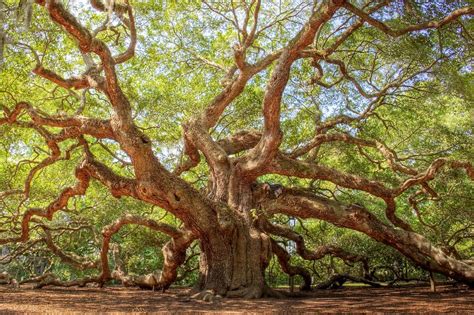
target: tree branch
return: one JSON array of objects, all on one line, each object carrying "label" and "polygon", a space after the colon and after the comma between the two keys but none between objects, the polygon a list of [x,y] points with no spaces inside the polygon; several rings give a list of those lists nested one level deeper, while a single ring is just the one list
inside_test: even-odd
[{"label": "tree branch", "polygon": [[378,241],[393,247],[425,269],[442,273],[470,285],[474,285],[474,268],[445,254],[442,250],[434,246],[425,238],[417,233],[391,227],[383,223],[361,205],[347,205],[306,192],[288,189],[284,189],[283,193],[279,198],[267,199],[261,203],[262,208],[269,214],[281,213],[299,218],[315,218],[329,222],[336,225],[361,232]]},{"label": "tree branch", "polygon": [[280,128],[280,109],[282,96],[289,79],[291,67],[294,62],[299,56],[300,52],[309,45],[311,44],[319,28],[332,17],[337,10],[345,1],[339,1],[329,0],[322,3],[313,13],[309,20],[295,37],[283,51],[279,58],[276,66],[267,85],[263,101],[263,114],[264,120],[263,135],[256,147],[243,157],[240,162],[240,167],[245,174],[254,173],[272,160],[277,151],[282,139],[282,134]]},{"label": "tree branch", "polygon": [[454,21],[460,17],[466,15],[474,15],[474,7],[467,7],[455,10],[449,14],[449,15],[438,21],[429,21],[415,25],[411,25],[402,29],[396,30],[392,29],[382,22],[378,20],[373,18],[368,14],[346,1],[343,5],[347,10],[353,13],[372,26],[393,37],[398,37],[408,33],[428,29],[436,29]]},{"label": "tree branch", "polygon": [[302,277],[304,281],[300,290],[307,291],[311,290],[311,284],[312,282],[310,273],[306,269],[302,267],[296,266],[292,266],[290,263],[291,255],[273,239],[271,239],[272,252],[277,256],[279,263],[281,267],[284,272],[291,276],[298,275]]}]

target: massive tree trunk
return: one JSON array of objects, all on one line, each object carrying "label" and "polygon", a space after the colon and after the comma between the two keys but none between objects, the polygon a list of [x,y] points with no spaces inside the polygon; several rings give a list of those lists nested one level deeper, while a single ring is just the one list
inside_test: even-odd
[{"label": "massive tree trunk", "polygon": [[270,257],[269,238],[254,228],[246,225],[238,225],[233,228],[232,234],[222,235],[214,235],[205,240],[201,240],[200,280],[198,286],[198,290],[211,290],[216,294],[231,297],[236,297],[257,298],[262,296],[265,287],[264,272]]},{"label": "massive tree trunk", "polygon": [[[212,197],[215,203],[222,205],[217,207],[217,213],[219,217],[229,216],[227,220],[217,228],[209,227],[200,239],[201,254],[200,261],[200,279],[197,288],[202,291],[212,290],[214,294],[231,297],[238,297],[257,298],[262,296],[265,290],[264,271],[271,257],[271,246],[269,237],[253,225],[251,210],[254,206],[251,185],[242,180],[230,166],[229,171],[214,175],[211,185],[211,190],[208,195]],[[215,182],[222,183],[219,185],[212,184]]]}]

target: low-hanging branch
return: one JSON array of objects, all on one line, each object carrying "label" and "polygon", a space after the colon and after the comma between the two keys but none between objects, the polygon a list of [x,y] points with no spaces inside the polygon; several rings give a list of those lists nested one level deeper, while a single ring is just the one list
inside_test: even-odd
[{"label": "low-hanging branch", "polygon": [[[186,260],[186,250],[195,238],[189,231],[180,230],[168,224],[144,218],[140,216],[127,214],[123,216],[111,224],[105,227],[102,232],[103,237],[100,257],[101,261],[101,275],[99,276],[101,283],[113,278],[119,280],[128,285],[137,285],[141,287],[166,290],[177,278],[177,268],[181,266]],[[162,250],[164,257],[163,269],[158,278],[153,275],[135,277],[127,276],[120,270],[111,272],[109,267],[108,254],[110,246],[111,237],[118,232],[124,226],[129,224],[140,225],[155,231],[159,231],[170,236],[172,239],[165,244]]]},{"label": "low-hanging branch", "polygon": [[272,251],[277,257],[282,270],[290,276],[299,275],[303,278],[303,283],[300,290],[307,291],[311,290],[312,279],[309,271],[302,267],[298,266],[294,266],[290,264],[291,255],[281,246],[276,241],[272,239],[271,241]]},{"label": "low-hanging branch", "polygon": [[363,266],[365,275],[369,275],[369,265],[367,257],[361,255],[350,253],[342,248],[331,245],[326,245],[320,246],[313,250],[308,250],[306,247],[305,242],[302,236],[296,232],[284,226],[271,223],[268,219],[262,215],[258,217],[257,222],[262,229],[268,233],[288,239],[295,242],[297,254],[306,260],[319,260],[329,255],[333,257],[337,257],[346,262],[360,262]]},{"label": "low-hanging branch", "polygon": [[[474,275],[474,269],[465,263],[447,255],[444,251],[431,244],[426,238],[415,232],[395,228],[385,224],[363,206],[355,204],[347,205],[307,192],[285,189],[282,195],[276,199],[267,199],[262,203],[262,207],[267,213],[272,214],[280,213],[301,218],[315,218],[327,221],[341,227],[353,229],[364,233],[378,241],[393,247],[424,268],[429,270],[446,274],[453,278],[466,283],[471,283],[471,279]],[[452,272],[454,266],[460,273]]]}]

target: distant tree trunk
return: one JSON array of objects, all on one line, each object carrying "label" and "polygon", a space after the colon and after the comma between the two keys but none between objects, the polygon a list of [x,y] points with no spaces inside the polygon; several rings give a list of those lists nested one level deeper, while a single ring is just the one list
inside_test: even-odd
[{"label": "distant tree trunk", "polygon": [[431,292],[436,292],[436,284],[434,276],[434,274],[431,270],[429,273],[430,284]]}]

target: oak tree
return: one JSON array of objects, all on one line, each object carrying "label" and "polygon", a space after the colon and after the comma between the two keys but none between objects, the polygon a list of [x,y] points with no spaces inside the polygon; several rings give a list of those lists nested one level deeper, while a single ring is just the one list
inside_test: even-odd
[{"label": "oak tree", "polygon": [[[49,272],[33,280],[43,284],[82,285],[91,282],[104,284],[114,279],[128,285],[166,289],[178,279],[178,270],[190,256],[199,254],[198,299],[216,296],[257,298],[273,292],[266,284],[265,270],[274,254],[285,273],[304,277],[303,289],[311,289],[311,276],[306,268],[290,264],[292,254],[313,262],[327,255],[362,264],[368,273],[367,261],[360,253],[351,253],[330,243],[311,249],[301,233],[282,221],[283,217],[302,225],[314,219],[359,232],[400,252],[420,267],[473,286],[474,270],[456,250],[458,236],[472,229],[472,199],[474,172],[472,164],[472,88],[472,8],[467,1],[348,1],[344,0],[300,1],[249,0],[235,1],[161,1],[101,0],[79,1],[38,0],[32,1],[1,1],[0,57],[2,64],[0,83],[2,158],[0,191],[1,243],[10,262],[40,242],[63,262],[79,269],[96,271],[89,276],[66,282]],[[120,230],[134,224],[168,236],[162,250],[164,259],[161,273],[137,276],[127,273],[118,254],[120,245],[114,238]],[[449,249],[424,236],[434,212],[446,219]],[[95,244],[87,258],[63,249],[56,242],[61,234],[73,233],[84,244]],[[80,234],[88,225],[73,218],[89,206],[102,225],[101,233]],[[166,221],[133,210],[138,204],[155,206],[176,219]],[[122,205],[115,219],[99,213],[110,205],[99,192],[104,189]],[[292,241],[296,249],[293,254],[280,240]],[[453,200],[452,190],[461,210],[441,200]],[[194,255],[189,251],[193,243],[200,247]],[[21,251],[15,250],[17,244],[27,244]]]}]

